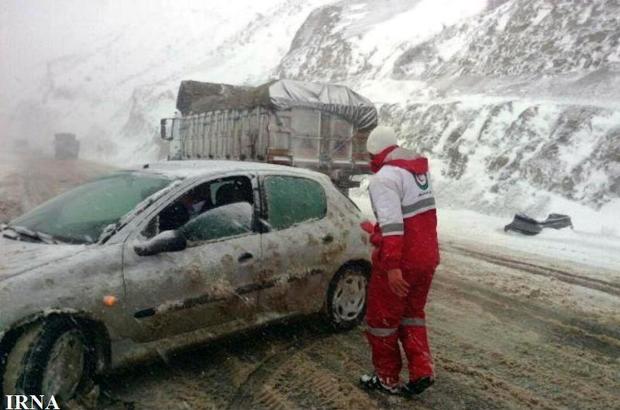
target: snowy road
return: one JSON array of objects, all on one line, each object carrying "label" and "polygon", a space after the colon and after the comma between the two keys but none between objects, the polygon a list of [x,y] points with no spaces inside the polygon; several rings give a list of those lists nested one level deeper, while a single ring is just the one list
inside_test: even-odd
[{"label": "snowy road", "polygon": [[234,337],[154,363],[148,364],[108,377],[104,388],[116,401],[108,401],[106,409],[121,409],[130,402],[137,409],[162,408],[195,409],[222,408],[240,409],[249,408],[282,409],[311,408],[351,409],[362,408],[425,408],[444,409],[465,408],[488,409],[521,408],[612,408],[619,403],[618,376],[620,372],[620,329],[618,322],[604,323],[594,315],[585,315],[563,307],[540,302],[536,293],[518,291],[468,279],[467,275],[474,271],[480,276],[523,275],[526,279],[528,273],[478,259],[463,252],[445,251],[432,290],[428,314],[438,382],[433,389],[412,403],[399,398],[367,394],[356,387],[357,376],[371,367],[368,352],[361,330],[338,334],[331,333],[315,319],[308,319],[289,326],[280,325]]},{"label": "snowy road", "polygon": [[[511,247],[519,237],[502,242],[503,233],[460,231],[449,222],[455,216],[447,211],[441,229],[442,263],[437,272],[431,293],[428,311],[431,343],[435,357],[437,384],[421,397],[409,402],[397,397],[369,395],[356,387],[357,376],[371,368],[367,347],[360,329],[345,333],[332,333],[315,318],[309,318],[287,325],[281,324],[227,338],[194,350],[179,353],[103,377],[99,407],[105,409],[190,409],[255,408],[278,409],[315,408],[351,409],[356,408],[469,408],[484,409],[519,408],[617,408],[620,401],[620,274],[614,258],[615,240],[604,241],[610,248],[601,249],[594,238],[589,247],[607,257],[598,264],[595,257],[578,256],[582,248],[563,243],[560,248],[544,247],[555,239],[545,237],[535,246]],[[36,161],[3,161],[0,167],[0,210],[8,214],[30,207],[61,190],[103,171],[107,168],[81,161],[75,163],[40,160]],[[573,259],[564,255],[578,252]]]}]

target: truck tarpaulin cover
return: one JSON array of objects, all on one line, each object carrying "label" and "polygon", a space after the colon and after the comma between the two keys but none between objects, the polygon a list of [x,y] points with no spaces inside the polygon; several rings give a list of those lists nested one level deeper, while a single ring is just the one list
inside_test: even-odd
[{"label": "truck tarpaulin cover", "polygon": [[377,126],[377,110],[371,101],[345,86],[330,84],[313,83],[290,80],[277,80],[255,87],[235,86],[226,84],[208,83],[193,81],[182,81],[177,98],[177,108],[184,116],[192,113],[196,114],[211,111],[233,109],[247,109],[262,106],[276,110],[285,110],[295,107],[315,108],[321,111],[338,115],[350,122],[359,130],[368,130]]}]

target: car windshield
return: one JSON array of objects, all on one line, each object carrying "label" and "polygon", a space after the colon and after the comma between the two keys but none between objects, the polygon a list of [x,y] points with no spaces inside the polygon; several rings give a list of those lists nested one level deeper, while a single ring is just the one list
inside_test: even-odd
[{"label": "car windshield", "polygon": [[116,223],[139,203],[153,194],[169,185],[173,180],[162,176],[130,171],[116,173],[91,181],[65,193],[43,204],[29,212],[11,221],[10,226],[27,228],[32,231],[50,235],[59,240],[72,243],[91,243],[97,240],[106,226]]}]

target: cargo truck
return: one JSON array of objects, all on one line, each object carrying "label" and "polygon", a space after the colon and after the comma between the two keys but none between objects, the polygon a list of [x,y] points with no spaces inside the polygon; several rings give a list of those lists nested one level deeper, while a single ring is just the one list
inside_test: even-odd
[{"label": "cargo truck", "polygon": [[161,137],[170,142],[170,159],[222,159],[265,162],[314,169],[329,175],[336,185],[344,191],[358,185],[353,177],[368,172],[368,158],[365,148],[368,133],[377,126],[377,110],[371,101],[342,85],[313,83],[289,80],[275,80],[257,87],[235,86],[226,84],[183,81],[178,92],[176,117],[161,119]]}]

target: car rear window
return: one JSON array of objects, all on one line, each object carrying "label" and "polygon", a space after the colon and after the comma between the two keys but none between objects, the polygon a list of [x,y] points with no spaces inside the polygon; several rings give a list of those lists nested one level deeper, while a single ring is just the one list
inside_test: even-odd
[{"label": "car rear window", "polygon": [[306,178],[285,176],[270,176],[265,179],[265,189],[267,201],[268,215],[268,222],[272,229],[277,230],[285,229],[298,223],[315,219],[320,219],[325,217],[327,208],[326,196],[323,187],[317,182]]}]

